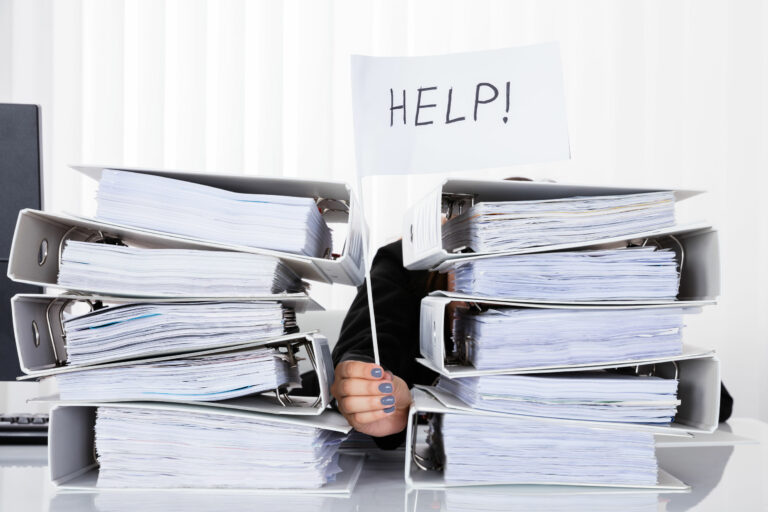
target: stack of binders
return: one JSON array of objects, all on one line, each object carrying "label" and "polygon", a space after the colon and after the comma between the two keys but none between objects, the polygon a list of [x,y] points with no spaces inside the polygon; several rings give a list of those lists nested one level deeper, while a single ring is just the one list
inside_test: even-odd
[{"label": "stack of binders", "polygon": [[[355,285],[362,281],[362,248],[358,207],[350,190],[344,184],[156,171],[83,167],[78,169],[99,180],[98,209],[94,219],[27,210],[20,211],[10,258],[9,277],[13,280],[64,289],[62,294],[19,294],[11,300],[18,352],[25,379],[55,378],[60,395],[40,399],[53,402],[49,433],[51,479],[58,486],[69,489],[227,489],[295,492],[350,493],[359,475],[363,459],[338,453],[339,445],[350,428],[342,416],[328,408],[333,371],[327,339],[318,332],[300,332],[295,314],[321,308],[308,294],[308,279]],[[301,359],[311,363],[315,384],[298,373]],[[344,236],[334,241],[329,222],[339,226]]]},{"label": "stack of binders", "polygon": [[657,466],[654,435],[684,436],[715,431],[719,417],[720,367],[712,351],[683,344],[685,317],[714,302],[719,292],[717,233],[706,225],[676,225],[675,203],[694,194],[686,191],[630,189],[549,184],[448,179],[408,213],[404,230],[404,265],[410,269],[433,269],[448,274],[449,290],[434,292],[421,301],[420,363],[441,374],[435,386],[415,388],[407,435],[406,481],[415,488],[509,484],[621,487],[684,492],[687,486]]}]

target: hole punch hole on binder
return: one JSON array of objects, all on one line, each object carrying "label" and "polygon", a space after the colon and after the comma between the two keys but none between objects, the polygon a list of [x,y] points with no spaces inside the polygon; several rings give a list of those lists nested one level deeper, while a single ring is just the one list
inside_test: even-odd
[{"label": "hole punch hole on binder", "polygon": [[48,255],[48,243],[47,239],[43,238],[40,244],[40,248],[38,254],[38,265],[43,266],[47,259]]}]

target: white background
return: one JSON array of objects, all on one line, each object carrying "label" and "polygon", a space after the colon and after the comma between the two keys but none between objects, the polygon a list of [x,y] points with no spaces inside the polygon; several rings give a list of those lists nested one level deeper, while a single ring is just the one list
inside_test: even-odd
[{"label": "white background", "polygon": [[[722,358],[724,380],[736,398],[736,414],[768,418],[768,200],[768,95],[768,5],[758,0],[564,1],[308,1],[304,2],[0,0],[0,101],[40,103],[43,107],[46,209],[85,212],[93,206],[92,191],[66,164],[80,162],[180,168],[225,172],[353,180],[354,160],[349,73],[349,54],[422,55],[487,49],[549,41],[561,43],[572,154],[570,162],[466,173],[476,176],[524,175],[576,182],[706,189],[711,193],[682,209],[691,218],[707,218],[722,231],[722,303],[691,322],[688,340],[715,347]],[[438,179],[433,176],[372,178],[366,182],[369,218],[377,244],[398,237],[401,212]],[[316,288],[326,307],[344,308],[352,296],[351,287]],[[17,386],[4,394],[13,406],[21,397]],[[0,392],[0,411],[6,408]]]}]

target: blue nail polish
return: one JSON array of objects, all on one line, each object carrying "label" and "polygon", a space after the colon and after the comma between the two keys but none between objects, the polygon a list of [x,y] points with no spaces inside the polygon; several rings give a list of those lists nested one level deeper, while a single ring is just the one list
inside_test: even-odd
[{"label": "blue nail polish", "polygon": [[395,406],[393,406],[383,409],[383,412],[388,414],[394,412],[395,410]]},{"label": "blue nail polish", "polygon": [[381,399],[381,404],[384,405],[392,405],[396,402],[394,396],[389,395],[391,396],[386,396],[382,398]]},{"label": "blue nail polish", "polygon": [[375,368],[371,370],[371,374],[374,378],[378,378],[382,377],[382,370],[379,368]]},{"label": "blue nail polish", "polygon": [[393,391],[393,387],[391,383],[381,383],[378,388],[380,392],[385,393],[392,393]]}]

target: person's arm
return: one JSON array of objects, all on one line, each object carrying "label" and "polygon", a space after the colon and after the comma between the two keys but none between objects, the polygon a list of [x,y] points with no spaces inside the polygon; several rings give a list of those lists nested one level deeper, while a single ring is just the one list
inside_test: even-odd
[{"label": "person's arm", "polygon": [[370,322],[365,284],[360,287],[344,321],[338,342],[333,352],[333,360],[336,367],[335,381],[332,390],[340,410],[355,429],[378,437],[377,444],[383,448],[394,448],[403,442],[410,398],[409,388],[422,377],[426,369],[415,368],[418,349],[420,300],[425,293],[427,272],[410,272],[402,266],[402,247],[400,242],[380,248],[374,260],[371,272],[381,367],[374,365]]}]

